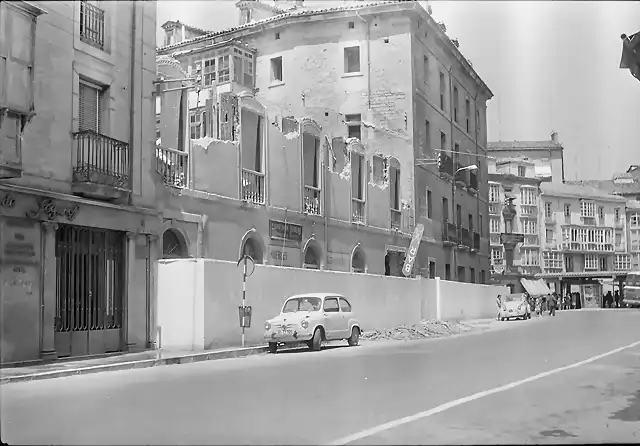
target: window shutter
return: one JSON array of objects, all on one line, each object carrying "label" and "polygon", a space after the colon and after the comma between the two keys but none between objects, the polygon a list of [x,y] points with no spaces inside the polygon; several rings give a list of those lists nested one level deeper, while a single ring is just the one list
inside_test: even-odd
[{"label": "window shutter", "polygon": [[100,118],[99,114],[100,108],[100,90],[96,87],[84,82],[80,82],[79,87],[79,131],[90,130],[100,134]]}]

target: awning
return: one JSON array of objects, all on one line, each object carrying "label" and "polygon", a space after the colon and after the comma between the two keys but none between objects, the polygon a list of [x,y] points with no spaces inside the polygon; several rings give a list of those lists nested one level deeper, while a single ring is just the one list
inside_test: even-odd
[{"label": "awning", "polygon": [[540,295],[544,295],[551,294],[551,291],[547,285],[542,279],[534,280],[523,279],[520,280],[523,286],[528,293],[533,296]]}]

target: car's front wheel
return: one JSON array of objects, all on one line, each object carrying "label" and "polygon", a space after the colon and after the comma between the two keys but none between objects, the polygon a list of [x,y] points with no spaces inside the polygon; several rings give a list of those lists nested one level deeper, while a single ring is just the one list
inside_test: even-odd
[{"label": "car's front wheel", "polygon": [[322,335],[320,329],[316,327],[316,331],[315,329],[312,339],[309,342],[309,348],[314,351],[319,351],[321,348]]},{"label": "car's front wheel", "polygon": [[275,354],[277,351],[278,346],[276,342],[270,342],[268,347],[269,349],[269,353]]},{"label": "car's front wheel", "polygon": [[348,339],[348,342],[349,346],[357,346],[359,342],[360,332],[359,328],[358,327],[354,327],[353,326],[351,335]]}]

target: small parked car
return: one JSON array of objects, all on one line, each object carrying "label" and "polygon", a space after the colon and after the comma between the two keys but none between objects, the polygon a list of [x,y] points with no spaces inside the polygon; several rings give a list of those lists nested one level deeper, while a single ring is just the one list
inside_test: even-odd
[{"label": "small parked car", "polygon": [[498,318],[502,321],[513,318],[525,320],[531,318],[531,308],[527,300],[527,295],[524,293],[513,294],[505,295],[501,297],[501,306],[498,312]]},{"label": "small parked car", "polygon": [[355,317],[350,303],[345,297],[334,293],[312,293],[290,296],[284,303],[279,315],[265,322],[264,340],[269,343],[269,353],[276,353],[279,345],[305,344],[312,350],[316,351],[320,350],[322,341],[347,340],[350,346],[357,346],[362,332],[360,323]]}]

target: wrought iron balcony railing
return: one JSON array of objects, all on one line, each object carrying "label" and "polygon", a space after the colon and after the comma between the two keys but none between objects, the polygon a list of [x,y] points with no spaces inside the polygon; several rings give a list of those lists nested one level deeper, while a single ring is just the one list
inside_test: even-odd
[{"label": "wrought iron balcony railing", "polygon": [[304,188],[304,213],[311,215],[321,215],[321,189],[311,186],[305,185]]},{"label": "wrought iron balcony railing", "polygon": [[105,35],[105,12],[101,9],[85,1],[80,1],[80,37],[81,41],[100,49],[104,49]]},{"label": "wrought iron balcony railing", "polygon": [[243,168],[242,171],[241,188],[242,192],[241,199],[255,204],[265,204],[265,177],[264,173],[258,172]]},{"label": "wrought iron balcony railing", "polygon": [[156,170],[161,176],[165,185],[172,187],[182,188],[187,186],[188,162],[188,154],[184,152],[175,149],[167,148],[160,146],[156,146]]},{"label": "wrought iron balcony railing", "polygon": [[454,223],[444,219],[442,223],[442,232],[443,242],[453,244],[458,244],[458,229]]},{"label": "wrought iron balcony railing", "polygon": [[361,199],[356,198],[352,198],[352,222],[354,223],[365,224],[365,201]]},{"label": "wrought iron balcony railing", "polygon": [[398,230],[402,229],[401,228],[401,224],[402,218],[401,211],[396,209],[391,208],[390,211],[390,225],[391,229]]},{"label": "wrought iron balcony railing", "polygon": [[131,186],[129,174],[130,162],[130,148],[129,144],[97,133],[89,130],[85,130],[72,134],[76,147],[76,161],[73,171],[73,181],[80,183],[91,183],[131,191]]}]

